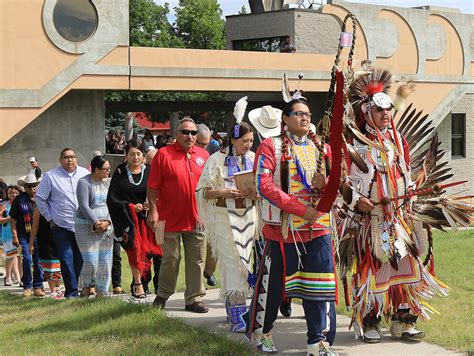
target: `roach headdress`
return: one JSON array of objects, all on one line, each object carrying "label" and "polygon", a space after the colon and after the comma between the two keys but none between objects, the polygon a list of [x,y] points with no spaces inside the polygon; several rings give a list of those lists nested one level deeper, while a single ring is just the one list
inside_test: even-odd
[{"label": "roach headdress", "polygon": [[372,70],[370,74],[365,76],[361,76],[354,81],[350,86],[350,101],[359,127],[361,123],[360,121],[365,121],[363,114],[369,111],[371,106],[376,105],[385,108],[393,106],[392,101],[388,95],[388,92],[392,84],[392,79],[393,75],[387,70],[377,68]]}]

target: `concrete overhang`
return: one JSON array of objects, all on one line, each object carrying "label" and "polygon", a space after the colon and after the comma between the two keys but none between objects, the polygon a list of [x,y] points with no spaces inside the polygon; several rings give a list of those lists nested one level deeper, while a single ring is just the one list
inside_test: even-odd
[{"label": "concrete overhang", "polygon": [[[55,36],[48,37],[43,27],[56,0],[28,0],[19,8],[16,0],[3,0],[0,5],[2,15],[0,45],[2,53],[0,71],[0,147],[70,90],[177,91],[261,92],[280,92],[281,78],[285,72],[290,79],[290,87],[295,87],[298,73],[303,72],[305,78],[300,87],[307,92],[327,92],[334,54],[275,53],[132,47],[128,46],[128,0],[113,0],[93,1],[102,20],[93,36],[75,50],[54,42]],[[428,11],[337,2],[333,1],[333,5],[326,5],[321,12],[342,19],[350,11],[357,15],[361,28],[355,54],[372,58],[374,65],[388,66],[396,74],[396,78],[414,79],[419,86],[412,99],[429,113],[460,85],[468,87],[461,92],[472,92],[472,77],[474,66],[468,45],[471,34],[472,17],[464,14],[433,14]],[[436,35],[442,43],[442,49],[430,47],[427,43],[433,38],[428,35]],[[385,49],[381,37],[390,38],[393,33],[399,33],[395,42]],[[415,66],[405,62],[407,51],[416,51],[409,57],[417,62]],[[345,51],[340,58],[348,58]],[[21,25],[17,19],[24,19]]]}]

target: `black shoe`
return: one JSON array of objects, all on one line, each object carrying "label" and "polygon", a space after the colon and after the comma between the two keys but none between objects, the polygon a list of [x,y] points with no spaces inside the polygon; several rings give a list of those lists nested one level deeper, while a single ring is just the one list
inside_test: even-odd
[{"label": "black shoe", "polygon": [[216,286],[217,284],[217,280],[214,275],[209,275],[205,272],[203,273],[204,279],[205,277],[207,281],[207,285],[212,286]]},{"label": "black shoe", "polygon": [[188,305],[185,306],[185,310],[190,311],[196,313],[207,313],[209,310],[207,306],[207,305],[200,301],[199,301],[192,304]]},{"label": "black shoe", "polygon": [[166,302],[168,300],[157,295],[153,302],[153,306],[154,306],[161,310],[165,308]]},{"label": "black shoe", "polygon": [[291,301],[287,303],[283,302],[282,303],[279,309],[282,316],[287,317],[287,318],[291,316],[292,309],[291,305]]}]

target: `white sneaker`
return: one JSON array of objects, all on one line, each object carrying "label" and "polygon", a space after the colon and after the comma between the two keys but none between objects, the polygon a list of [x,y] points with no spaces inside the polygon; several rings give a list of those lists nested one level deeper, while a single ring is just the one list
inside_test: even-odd
[{"label": "white sneaker", "polygon": [[329,347],[329,343],[324,341],[320,341],[319,343],[313,344],[308,344],[307,347],[307,356],[337,356],[336,352],[331,351]]},{"label": "white sneaker", "polygon": [[363,334],[362,339],[364,342],[371,343],[379,343],[380,341],[380,333],[379,328],[380,327],[376,326],[365,327]]},{"label": "white sneaker", "polygon": [[258,350],[263,353],[269,353],[274,354],[278,352],[276,348],[273,343],[272,337],[270,333],[266,333],[268,334],[255,334],[256,344]]},{"label": "white sneaker", "polygon": [[416,328],[416,324],[412,323],[404,323],[396,320],[392,322],[390,329],[391,335],[395,338],[405,338],[413,340],[419,340],[425,337],[425,332],[421,331]]}]

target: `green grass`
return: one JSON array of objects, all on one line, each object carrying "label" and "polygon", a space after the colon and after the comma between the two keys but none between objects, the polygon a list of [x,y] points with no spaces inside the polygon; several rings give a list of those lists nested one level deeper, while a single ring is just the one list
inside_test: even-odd
[{"label": "green grass", "polygon": [[[447,348],[474,354],[474,329],[471,316],[474,315],[474,300],[472,296],[474,289],[474,266],[473,262],[474,248],[474,230],[462,230],[464,231],[443,233],[435,231],[434,236],[435,273],[438,278],[450,287],[448,298],[437,296],[431,300],[430,305],[441,313],[433,315],[430,320],[418,322],[419,329],[425,331],[427,335],[425,341],[437,344]],[[339,304],[336,312],[350,316],[351,314],[345,310],[344,296],[340,282],[339,295]],[[383,322],[384,326],[388,325]]]},{"label": "green grass", "polygon": [[[55,301],[49,298],[41,299],[32,298],[27,299],[2,292],[0,298],[0,354],[90,354],[94,353],[131,355],[138,354],[151,355],[162,354],[231,355],[235,354],[250,355],[254,352],[246,345],[228,340],[225,336],[207,331],[208,329],[192,327],[176,319],[169,318],[162,312],[151,306],[125,303],[123,301],[109,298],[84,300],[80,299]],[[122,284],[128,292],[132,278],[126,254],[122,250]],[[185,291],[184,275],[184,255],[182,257],[176,291]],[[149,288],[153,293],[153,283],[150,281]]]},{"label": "green grass", "polygon": [[108,298],[86,300],[82,299],[57,301],[49,299],[24,298],[0,292],[0,341],[0,355],[16,354],[58,355],[109,354],[132,355],[140,354],[144,355],[171,354],[187,355],[191,354],[200,355],[249,355],[253,353],[247,345],[231,341],[222,335],[210,332],[205,329],[192,327],[176,319],[169,318],[161,311],[149,306],[125,303],[120,300]]},{"label": "green grass", "polygon": [[465,230],[465,231],[434,234],[435,268],[436,276],[450,287],[448,298],[435,297],[431,304],[441,315],[434,315],[430,321],[424,321],[419,323],[421,329],[427,333],[426,339],[430,342],[454,349],[463,351],[474,355],[474,329],[472,319],[474,312],[474,300],[472,296],[474,291],[474,266],[473,262],[474,248],[474,230]]}]

